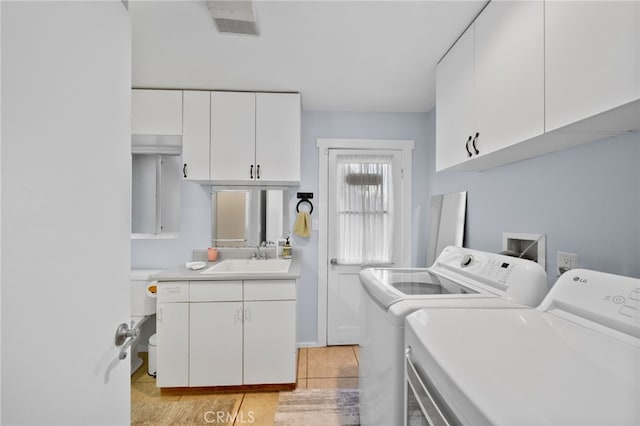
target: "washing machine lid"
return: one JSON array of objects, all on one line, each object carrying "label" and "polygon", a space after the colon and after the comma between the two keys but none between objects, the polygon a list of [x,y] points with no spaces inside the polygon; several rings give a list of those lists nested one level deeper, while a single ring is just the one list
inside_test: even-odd
[{"label": "washing machine lid", "polygon": [[530,309],[442,309],[418,311],[407,318],[407,327],[415,338],[425,359],[419,359],[420,366],[451,410],[466,424],[525,425],[563,424],[600,425],[627,425],[640,423],[640,339],[596,324],[590,328],[551,313]]},{"label": "washing machine lid", "polygon": [[474,297],[500,297],[511,302],[527,306],[537,306],[548,291],[545,273],[541,266],[531,261],[459,247],[450,246],[444,249],[434,264],[429,268],[404,269],[394,268],[369,268],[360,272],[360,280],[364,289],[382,308],[387,309],[392,305],[403,300],[442,299],[454,299]]},{"label": "washing machine lid", "polygon": [[483,297],[495,297],[498,296],[468,285],[464,285],[433,273],[428,269],[404,269],[382,268],[373,268],[360,271],[360,280],[364,289],[382,308],[387,309],[395,303],[406,300],[415,300],[434,299],[443,300],[468,296],[477,296],[482,293]]}]

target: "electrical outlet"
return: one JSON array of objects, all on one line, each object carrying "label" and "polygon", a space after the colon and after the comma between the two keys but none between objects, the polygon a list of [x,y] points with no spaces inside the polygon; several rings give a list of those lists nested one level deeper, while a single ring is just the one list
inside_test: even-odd
[{"label": "electrical outlet", "polygon": [[565,272],[571,269],[578,267],[578,255],[575,253],[571,253],[559,251],[557,253],[557,260],[558,276],[562,275]]}]

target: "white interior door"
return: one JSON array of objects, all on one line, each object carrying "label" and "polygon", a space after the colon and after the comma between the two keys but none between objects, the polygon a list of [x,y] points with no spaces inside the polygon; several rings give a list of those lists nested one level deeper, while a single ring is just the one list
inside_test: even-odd
[{"label": "white interior door", "polygon": [[130,424],[130,357],[120,361],[114,339],[117,325],[130,322],[130,310],[131,72],[131,26],[129,14],[121,2],[2,2],[2,192],[2,424],[59,425]]},{"label": "white interior door", "polygon": [[327,247],[328,251],[327,320],[327,344],[332,345],[359,344],[361,335],[361,287],[359,279],[359,273],[364,265],[360,263],[342,263],[339,255],[341,242],[345,232],[339,223],[341,215],[353,214],[353,212],[341,211],[339,204],[339,186],[338,156],[359,156],[384,155],[392,157],[392,175],[391,184],[393,188],[393,232],[395,236],[392,240],[392,257],[389,262],[385,262],[386,266],[397,264],[402,251],[403,208],[402,173],[402,151],[396,150],[358,150],[330,149],[329,153],[328,208],[328,238]]}]

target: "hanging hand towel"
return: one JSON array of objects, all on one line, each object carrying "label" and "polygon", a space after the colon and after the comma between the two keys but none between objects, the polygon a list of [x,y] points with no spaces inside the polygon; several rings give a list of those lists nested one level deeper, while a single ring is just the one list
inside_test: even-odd
[{"label": "hanging hand towel", "polygon": [[296,235],[306,238],[310,237],[311,233],[311,219],[309,211],[300,211],[297,216],[295,224],[293,230]]}]

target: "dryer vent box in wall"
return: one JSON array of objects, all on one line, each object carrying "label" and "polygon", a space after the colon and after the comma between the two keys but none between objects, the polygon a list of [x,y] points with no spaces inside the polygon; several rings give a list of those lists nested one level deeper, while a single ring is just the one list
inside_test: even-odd
[{"label": "dryer vent box in wall", "polygon": [[508,232],[504,232],[502,240],[502,253],[534,261],[541,265],[546,271],[546,238],[545,234],[518,233]]}]

